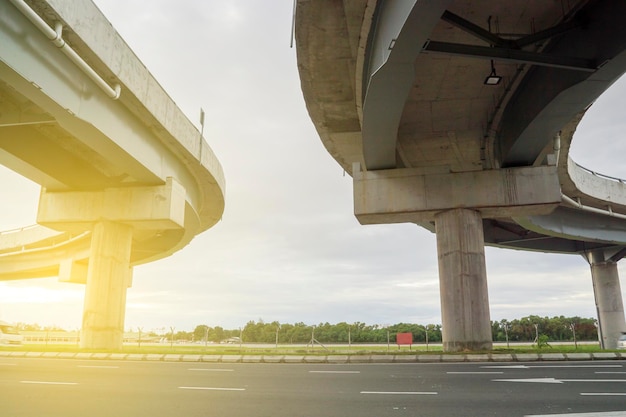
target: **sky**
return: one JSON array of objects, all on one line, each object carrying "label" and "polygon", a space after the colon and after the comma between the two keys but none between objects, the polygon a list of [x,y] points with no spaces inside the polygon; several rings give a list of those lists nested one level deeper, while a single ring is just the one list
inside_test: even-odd
[{"label": "sky", "polygon": [[[353,215],[351,179],[325,150],[307,113],[300,88],[295,47],[291,48],[292,0],[177,1],[151,0],[148,8],[144,0],[94,0],[100,9],[189,119],[199,126],[200,107],[206,112],[204,136],[224,168],[226,180],[226,207],[222,220],[171,257],[134,268],[133,284],[127,294],[126,329],[161,330],[171,328],[188,331],[201,324],[236,329],[251,321],[312,324],[347,322],[386,325],[403,322],[423,324],[441,322],[435,234],[411,224],[361,226]],[[507,250],[487,247],[486,260],[492,320],[521,318],[530,315],[596,317],[589,264],[580,256]],[[81,324],[84,285],[59,283],[56,278],[0,282],[0,320],[79,329]],[[626,128],[623,106],[626,80],[619,81],[592,106],[577,130],[571,154],[580,165],[616,177],[626,178],[626,166],[622,163],[626,142],[621,139]],[[35,224],[39,187],[0,165],[0,231]],[[626,276],[623,263],[619,265],[620,276]]]}]

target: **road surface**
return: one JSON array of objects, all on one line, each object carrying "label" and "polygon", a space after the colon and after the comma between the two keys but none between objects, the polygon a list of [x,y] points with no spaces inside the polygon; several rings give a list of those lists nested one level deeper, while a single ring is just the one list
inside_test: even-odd
[{"label": "road surface", "polygon": [[268,364],[75,360],[32,358],[0,358],[0,413],[3,417],[24,416],[102,417],[145,416],[228,417],[361,416],[528,416],[591,413],[595,416],[626,416],[626,361],[504,363],[412,364]]}]

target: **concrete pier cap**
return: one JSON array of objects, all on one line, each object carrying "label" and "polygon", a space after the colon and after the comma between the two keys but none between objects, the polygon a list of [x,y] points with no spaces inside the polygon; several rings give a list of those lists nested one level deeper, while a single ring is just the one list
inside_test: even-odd
[{"label": "concrete pier cap", "polygon": [[376,224],[410,222],[419,223],[435,220],[435,216],[442,211],[458,208],[470,208],[479,212],[483,218],[491,218],[549,214],[561,203],[560,187],[556,167],[552,166],[525,167],[496,170],[461,172],[427,173],[424,169],[412,168],[369,171],[362,170],[360,163],[353,163],[353,174],[354,213],[361,224]]},{"label": "concrete pier cap", "polygon": [[177,229],[184,228],[186,195],[184,187],[172,177],[167,177],[165,185],[155,186],[125,187],[114,187],[96,191],[48,191],[45,187],[41,190],[37,218],[38,223],[52,229],[66,231],[70,230],[79,233],[86,230],[92,230],[94,225],[104,220],[126,224],[135,229]]}]

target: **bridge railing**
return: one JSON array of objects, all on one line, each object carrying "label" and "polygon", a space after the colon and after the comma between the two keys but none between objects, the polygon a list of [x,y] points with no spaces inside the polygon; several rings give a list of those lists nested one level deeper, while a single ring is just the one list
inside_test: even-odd
[{"label": "bridge railing", "polygon": [[616,177],[611,176],[594,171],[585,167],[570,159],[570,163],[573,163],[576,167],[581,169],[597,177],[598,177],[610,180],[624,184],[626,180]]},{"label": "bridge railing", "polygon": [[39,227],[39,225],[37,224],[32,224],[34,225],[30,225],[14,229],[11,229],[3,231],[0,230],[0,237],[11,234],[18,233]]},{"label": "bridge railing", "polygon": [[15,253],[22,253],[37,250],[48,250],[83,238],[91,232],[85,232],[78,234],[79,235],[66,232],[61,232],[47,228],[37,224],[9,230],[0,231],[0,255]]},{"label": "bridge railing", "polygon": [[[586,211],[608,216],[615,217],[626,220],[626,213],[619,212],[614,210],[614,207],[609,200],[604,204],[586,205],[582,203],[580,197],[573,198],[562,193],[562,198],[563,202],[570,206]],[[606,180],[621,185],[626,185],[626,180],[616,177],[600,173],[587,168],[577,163],[569,156],[568,163],[576,170],[583,171],[593,176],[602,180]],[[577,189],[579,188],[572,174],[570,170],[570,177]],[[584,194],[584,190],[580,192]]]}]

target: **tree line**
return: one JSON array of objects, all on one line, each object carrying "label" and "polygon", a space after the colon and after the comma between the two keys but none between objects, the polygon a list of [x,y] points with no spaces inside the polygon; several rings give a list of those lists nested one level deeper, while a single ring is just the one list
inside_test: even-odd
[{"label": "tree line", "polygon": [[[313,341],[321,343],[395,343],[397,333],[412,333],[414,343],[441,342],[441,324],[426,324],[400,323],[388,326],[370,325],[361,322],[351,323],[341,322],[336,324],[322,323],[315,325],[308,325],[302,322],[291,324],[279,323],[278,321],[268,322],[261,319],[257,321],[250,321],[241,329],[225,329],[219,326],[197,325],[193,331],[177,331],[173,327],[145,332],[137,329],[147,337],[163,337],[177,341],[204,341],[218,343],[235,338],[240,338],[243,342],[256,343],[303,344]],[[593,341],[598,340],[596,319],[590,318],[556,316],[551,318],[532,315],[520,319],[492,321],[492,332],[493,340],[499,342],[536,342],[540,335],[551,341]],[[48,330],[63,331],[60,327],[42,327],[36,324],[17,323],[18,329],[24,331]]]},{"label": "tree line", "polygon": [[[179,332],[174,335],[175,340],[186,340],[220,342],[230,338],[240,337],[243,342],[260,343],[302,344],[314,341],[322,343],[389,343],[395,343],[397,333],[412,333],[414,343],[441,342],[441,324],[426,324],[400,323],[388,326],[370,325],[361,322],[351,323],[341,322],[336,324],[322,323],[315,325],[308,325],[302,322],[291,324],[278,323],[278,321],[266,322],[261,319],[257,321],[249,321],[243,328],[227,330],[220,327],[212,327],[205,325],[196,326],[193,332]],[[537,341],[538,336],[543,336],[552,341],[591,341],[598,340],[596,319],[590,318],[556,316],[551,318],[532,315],[521,319],[492,321],[492,333],[494,341],[529,342]]]},{"label": "tree line", "polygon": [[585,341],[591,341],[598,340],[597,321],[593,318],[569,317],[560,316],[551,318],[532,315],[523,318],[510,321],[506,320],[496,321],[492,321],[492,333],[494,341],[515,341],[535,341],[541,335],[547,336],[548,340],[553,341],[572,341],[576,340]]}]

